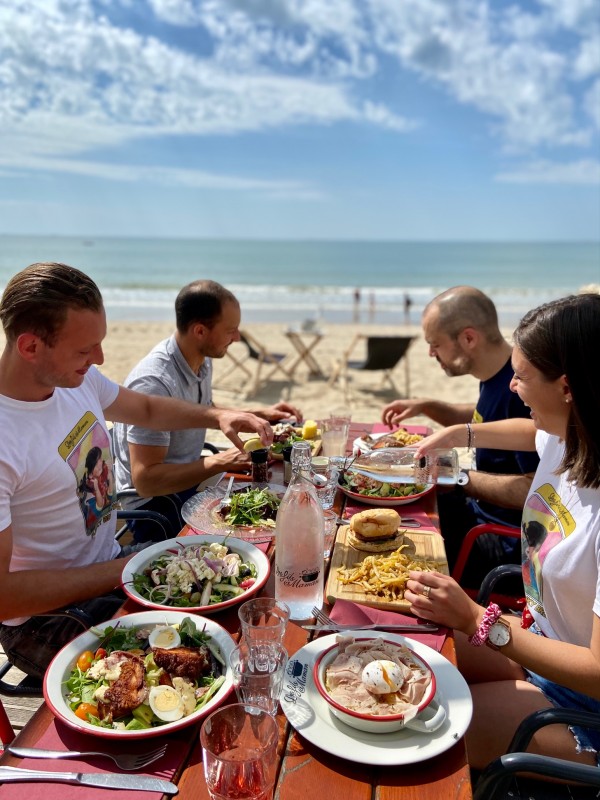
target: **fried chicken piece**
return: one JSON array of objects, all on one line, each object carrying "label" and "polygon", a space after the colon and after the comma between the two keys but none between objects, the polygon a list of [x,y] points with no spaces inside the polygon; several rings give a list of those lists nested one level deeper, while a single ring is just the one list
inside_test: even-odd
[{"label": "fried chicken piece", "polygon": [[170,649],[153,648],[154,662],[172,676],[187,678],[192,681],[197,681],[199,677],[210,673],[211,669],[210,651],[204,646],[198,648],[182,646]]},{"label": "fried chicken piece", "polygon": [[[119,651],[118,655],[121,661],[119,677],[109,686],[102,699],[98,704],[99,718],[110,722],[124,716],[145,701],[148,691],[144,680],[145,676],[144,663],[142,657],[123,651]],[[113,652],[112,657],[118,654]]]}]

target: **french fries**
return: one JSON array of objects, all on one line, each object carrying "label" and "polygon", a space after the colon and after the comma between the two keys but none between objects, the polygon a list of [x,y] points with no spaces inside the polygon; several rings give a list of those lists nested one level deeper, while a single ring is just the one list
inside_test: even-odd
[{"label": "french fries", "polygon": [[435,562],[415,559],[401,552],[408,546],[403,545],[392,552],[366,556],[363,561],[356,563],[351,568],[338,567],[338,580],[344,585],[355,584],[361,587],[365,594],[374,594],[388,601],[403,599],[405,586],[408,579],[410,570],[417,570],[426,572],[434,571],[441,566]]},{"label": "french fries", "polygon": [[400,429],[390,434],[403,446],[409,446],[413,445],[422,440],[424,436],[420,434],[412,434],[405,430]]}]

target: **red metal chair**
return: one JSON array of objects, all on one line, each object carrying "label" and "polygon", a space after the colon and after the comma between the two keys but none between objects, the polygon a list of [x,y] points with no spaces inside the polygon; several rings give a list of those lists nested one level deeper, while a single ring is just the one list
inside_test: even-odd
[{"label": "red metal chair", "polygon": [[[461,545],[455,566],[452,572],[452,576],[472,598],[477,599],[481,587],[464,587],[461,580],[475,542],[481,535],[490,534],[520,540],[521,534],[520,528],[488,523],[474,526],[466,535]],[[521,612],[525,601],[521,594],[517,596],[494,592],[490,597],[490,601],[496,602],[501,607]],[[516,570],[511,570],[512,575],[520,569],[514,565]]]},{"label": "red metal chair", "polygon": [[0,701],[0,753],[4,746],[10,744],[16,736],[15,732],[9,719],[1,700]]}]

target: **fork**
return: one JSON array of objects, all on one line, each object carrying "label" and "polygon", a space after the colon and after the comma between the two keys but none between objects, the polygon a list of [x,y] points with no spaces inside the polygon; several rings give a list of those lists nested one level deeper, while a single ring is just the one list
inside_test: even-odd
[{"label": "fork", "polygon": [[138,754],[129,754],[123,753],[116,755],[98,751],[58,751],[35,748],[31,748],[8,745],[5,749],[14,755],[22,757],[39,758],[65,759],[89,756],[98,756],[112,759],[119,768],[125,771],[133,771],[147,766],[162,757],[168,748],[166,744],[153,750]]},{"label": "fork", "polygon": [[381,628],[383,630],[409,630],[434,632],[438,630],[438,626],[427,623],[410,623],[385,625],[384,623],[342,624],[338,623],[332,619],[321,609],[313,606],[312,613],[316,620],[321,625],[334,627],[340,630],[373,629]]}]

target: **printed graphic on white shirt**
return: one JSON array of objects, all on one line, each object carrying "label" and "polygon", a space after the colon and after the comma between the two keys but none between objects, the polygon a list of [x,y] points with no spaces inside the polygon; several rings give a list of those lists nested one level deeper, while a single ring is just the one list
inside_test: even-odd
[{"label": "printed graphic on white shirt", "polygon": [[528,498],[523,512],[522,525],[523,577],[525,592],[528,602],[534,609],[544,616],[542,567],[549,552],[566,538],[572,534],[576,526],[574,518],[562,502],[554,487],[548,483],[544,483],[533,491]]},{"label": "printed graphic on white shirt", "polygon": [[87,412],[79,421],[59,447],[59,452],[74,472],[79,503],[84,520],[87,535],[94,537],[100,524],[109,517],[116,504],[116,495],[114,487],[114,469],[109,437],[105,429],[92,412]]}]

